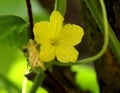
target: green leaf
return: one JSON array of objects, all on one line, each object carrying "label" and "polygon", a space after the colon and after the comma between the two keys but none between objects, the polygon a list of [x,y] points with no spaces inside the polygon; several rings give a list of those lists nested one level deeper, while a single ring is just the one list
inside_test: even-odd
[{"label": "green leaf", "polygon": [[0,16],[0,43],[4,44],[8,44],[15,45],[19,46],[19,47],[27,43],[28,39],[28,35],[29,25],[21,18],[17,16],[8,15],[6,16]]}]

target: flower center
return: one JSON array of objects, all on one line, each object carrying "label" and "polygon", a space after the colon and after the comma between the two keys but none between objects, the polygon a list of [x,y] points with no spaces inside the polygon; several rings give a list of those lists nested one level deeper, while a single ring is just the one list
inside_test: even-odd
[{"label": "flower center", "polygon": [[54,39],[50,41],[50,42],[52,46],[57,46],[58,44],[58,40]]}]

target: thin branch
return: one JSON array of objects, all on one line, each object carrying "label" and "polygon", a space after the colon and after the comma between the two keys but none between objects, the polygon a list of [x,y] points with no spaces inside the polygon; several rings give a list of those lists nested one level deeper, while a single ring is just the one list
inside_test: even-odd
[{"label": "thin branch", "polygon": [[31,33],[30,31],[30,36],[33,40],[34,39],[33,30],[33,20],[32,9],[31,5],[30,0],[26,0],[26,2],[28,14],[30,25],[30,29]]}]

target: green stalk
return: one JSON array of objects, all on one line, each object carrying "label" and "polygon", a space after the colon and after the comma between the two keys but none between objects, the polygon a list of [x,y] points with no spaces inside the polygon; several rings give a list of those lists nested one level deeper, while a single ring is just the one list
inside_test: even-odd
[{"label": "green stalk", "polygon": [[36,76],[34,80],[34,83],[31,89],[30,93],[36,93],[37,90],[40,85],[41,85],[43,80],[44,80],[44,72],[39,72]]},{"label": "green stalk", "polygon": [[55,6],[54,10],[55,10],[59,11],[64,17],[66,10],[67,0],[55,0]]}]

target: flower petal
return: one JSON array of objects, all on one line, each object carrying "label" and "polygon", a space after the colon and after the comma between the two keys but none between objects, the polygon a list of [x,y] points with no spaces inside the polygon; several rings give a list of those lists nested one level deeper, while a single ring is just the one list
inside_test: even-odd
[{"label": "flower petal", "polygon": [[62,28],[63,20],[64,20],[61,14],[57,11],[53,11],[50,17],[50,29],[53,36],[53,38],[57,36],[60,32]]},{"label": "flower petal", "polygon": [[74,25],[68,24],[64,26],[59,36],[60,42],[61,43],[69,45],[74,46],[80,43],[82,38],[84,34],[84,31],[83,30],[80,26],[73,24]]},{"label": "flower petal", "polygon": [[48,62],[53,60],[54,58],[55,60],[55,48],[49,44],[44,44],[46,45],[43,45],[40,47],[39,58],[42,62]]},{"label": "flower petal", "polygon": [[35,41],[40,44],[43,44],[49,41],[50,35],[49,36],[50,32],[50,31],[49,27],[49,25],[50,27],[49,22],[45,21],[41,21],[41,22],[36,23],[33,28],[34,35],[35,37]]},{"label": "flower petal", "polygon": [[78,52],[75,48],[71,46],[62,45],[57,47],[56,48],[56,54],[57,60],[59,60],[61,62],[66,63],[71,62],[75,62],[77,59],[79,53]]}]

